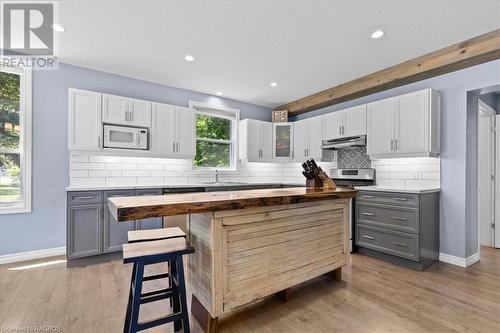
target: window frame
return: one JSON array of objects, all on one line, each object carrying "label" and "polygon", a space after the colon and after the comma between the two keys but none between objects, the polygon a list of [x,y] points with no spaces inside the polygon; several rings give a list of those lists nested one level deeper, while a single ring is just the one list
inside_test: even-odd
[{"label": "window frame", "polygon": [[[228,107],[219,105],[194,101],[189,100],[189,108],[193,110],[194,116],[194,137],[195,151],[196,149],[196,144],[198,140],[209,142],[230,144],[230,150],[231,154],[230,159],[230,167],[226,168],[218,167],[199,167],[194,164],[194,157],[191,164],[191,172],[204,173],[208,172],[211,173],[216,171],[216,170],[224,172],[238,172],[238,159],[239,155],[238,150],[239,138],[238,134],[239,130],[240,110],[238,109]],[[196,114],[201,114],[231,120],[231,136],[230,140],[198,138],[196,134]]]},{"label": "window frame", "polygon": [[8,73],[15,74],[20,76],[20,102],[19,115],[20,119],[19,123],[20,129],[20,146],[16,149],[0,149],[0,153],[11,153],[20,154],[20,161],[22,174],[21,179],[22,206],[18,205],[14,205],[0,204],[0,215],[23,213],[28,213],[32,211],[32,70],[18,67],[9,67],[0,65],[0,71]]}]

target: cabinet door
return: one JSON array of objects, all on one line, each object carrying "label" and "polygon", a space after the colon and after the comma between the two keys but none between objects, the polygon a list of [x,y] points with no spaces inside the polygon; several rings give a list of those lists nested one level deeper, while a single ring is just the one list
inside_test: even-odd
[{"label": "cabinet door", "polygon": [[329,140],[338,138],[342,137],[342,129],[341,127],[343,123],[343,115],[342,111],[333,112],[328,114],[323,115],[323,140]]},{"label": "cabinet door", "polygon": [[[247,119],[241,124],[244,124],[244,127],[240,127],[240,135],[243,135],[240,139],[241,142],[245,144],[241,146],[241,150],[246,150],[246,159],[251,162],[257,162],[261,160],[261,143],[262,139],[260,137],[261,126],[262,126],[261,122],[255,120]],[[269,138],[270,143],[271,138]]]},{"label": "cabinet door", "polygon": [[429,91],[425,90],[399,96],[399,107],[395,119],[395,153],[401,153],[429,152],[429,148],[428,144],[429,140]]},{"label": "cabinet door", "polygon": [[310,124],[308,119],[304,120],[301,120],[294,123],[294,140],[293,138],[294,146],[294,160],[297,162],[304,162],[308,157],[307,151],[309,148],[309,138],[310,134],[309,127]]},{"label": "cabinet door", "polygon": [[134,221],[128,222],[117,222],[111,214],[107,206],[107,199],[111,197],[116,197],[133,196],[136,192],[133,190],[121,190],[117,191],[108,191],[104,192],[104,205],[106,209],[104,213],[103,244],[103,252],[113,252],[122,250],[122,245],[127,242],[127,232],[130,230],[134,230],[135,225]]},{"label": "cabinet door", "polygon": [[151,127],[151,102],[137,99],[129,98],[129,108],[130,112],[129,115],[130,119],[129,120],[129,124],[134,126],[141,127],[147,127],[147,128]]},{"label": "cabinet door", "polygon": [[[322,156],[322,148],[321,150],[323,134],[322,129],[323,129],[322,124],[322,117],[318,116],[319,117],[315,117],[309,118],[309,139],[308,158],[313,158],[316,160],[321,160]],[[295,127],[294,130],[295,132]]]},{"label": "cabinet door", "polygon": [[103,105],[103,117],[102,121],[105,123],[127,125],[128,123],[129,116],[128,109],[128,98],[126,97],[104,94],[102,95]]},{"label": "cabinet door", "polygon": [[95,255],[102,253],[101,242],[102,214],[103,204],[94,204],[90,205],[69,206],[67,212],[67,218],[68,222],[67,227],[67,258],[74,258]]},{"label": "cabinet door", "polygon": [[288,160],[293,158],[293,123],[273,123],[273,157],[278,160]]},{"label": "cabinet door", "polygon": [[344,137],[349,137],[353,136],[366,135],[366,104],[350,108],[343,111],[343,126],[342,133]]},{"label": "cabinet door", "polygon": [[190,158],[194,158],[195,154],[195,133],[194,114],[193,110],[188,108],[182,107],[176,107],[177,115],[177,147],[176,145],[178,157]]},{"label": "cabinet door", "polygon": [[153,103],[153,124],[151,134],[152,149],[154,153],[158,154],[171,156],[174,152],[175,148],[176,122],[176,113],[175,106],[166,104]]},{"label": "cabinet door", "polygon": [[[135,227],[138,231],[139,230],[158,229],[163,227],[163,219],[162,217],[158,217],[156,218],[149,218],[141,220],[137,220],[136,223]],[[136,193],[137,196],[145,196],[158,195],[162,195],[162,189],[146,189],[142,190],[137,190]]]},{"label": "cabinet door", "polygon": [[389,99],[383,100],[368,104],[367,115],[367,154],[372,155],[393,154],[394,134],[394,119],[395,109],[397,105],[397,100],[393,98]]},{"label": "cabinet door", "polygon": [[260,138],[260,143],[259,141],[261,152],[261,156],[260,160],[265,161],[273,161],[273,124],[269,122],[259,122],[259,127],[258,136],[254,137],[250,136],[248,140],[253,140],[258,141]]},{"label": "cabinet door", "polygon": [[101,94],[94,92],[75,89],[69,89],[68,145],[69,150],[76,150],[97,151],[101,149],[102,137],[101,108]]}]

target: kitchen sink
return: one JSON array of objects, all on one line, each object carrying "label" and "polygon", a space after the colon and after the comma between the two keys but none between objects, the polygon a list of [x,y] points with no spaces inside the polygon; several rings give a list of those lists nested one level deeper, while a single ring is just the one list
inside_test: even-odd
[{"label": "kitchen sink", "polygon": [[213,186],[219,186],[242,185],[248,185],[248,183],[242,182],[204,182],[200,184],[205,184]]}]

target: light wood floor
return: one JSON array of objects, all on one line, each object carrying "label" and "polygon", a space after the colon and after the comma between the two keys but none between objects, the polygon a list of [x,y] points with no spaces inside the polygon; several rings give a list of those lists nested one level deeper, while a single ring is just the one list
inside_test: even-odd
[{"label": "light wood floor", "polygon": [[[296,287],[291,301],[284,303],[276,297],[270,297],[221,317],[219,332],[378,332],[500,332],[500,250],[481,248],[481,261],[466,269],[439,262],[424,272],[417,272],[397,267],[384,262],[359,255],[352,255],[352,266],[345,268],[342,282],[337,282],[325,277],[315,279]],[[63,259],[56,257],[47,259],[0,266],[0,329],[48,325],[61,326],[64,332],[121,332],[126,304],[131,267],[118,260],[81,267],[66,268],[65,263],[21,270],[11,270],[17,267]],[[170,311],[167,301],[144,305],[141,316],[144,320]],[[157,327],[151,332],[173,332],[172,326]],[[191,320],[192,331],[201,332],[197,323]]]}]

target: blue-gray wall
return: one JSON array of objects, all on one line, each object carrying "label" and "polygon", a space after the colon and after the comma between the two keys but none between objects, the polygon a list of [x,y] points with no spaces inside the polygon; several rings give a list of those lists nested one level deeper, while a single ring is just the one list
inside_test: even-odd
[{"label": "blue-gray wall", "polygon": [[444,75],[410,84],[333,106],[294,117],[292,120],[296,120],[335,111],[349,107],[425,88],[432,88],[440,91],[442,95],[441,155],[441,181],[440,238],[440,252],[464,258],[472,254],[470,252],[473,248],[477,253],[477,235],[473,233],[477,228],[477,222],[474,216],[467,216],[465,211],[466,203],[466,144],[467,122],[467,91],[474,90],[500,84],[500,59],[492,62],[479,65]]},{"label": "blue-gray wall", "polygon": [[125,77],[65,64],[60,64],[58,71],[34,71],[33,76],[33,154],[32,171],[33,175],[32,196],[32,213],[22,214],[0,215],[0,255],[38,250],[66,246],[65,187],[69,185],[69,156],[67,148],[67,92],[69,87],[98,91],[183,106],[188,106],[188,99],[240,109],[240,118],[251,118],[271,121],[271,109],[222,98]]}]

